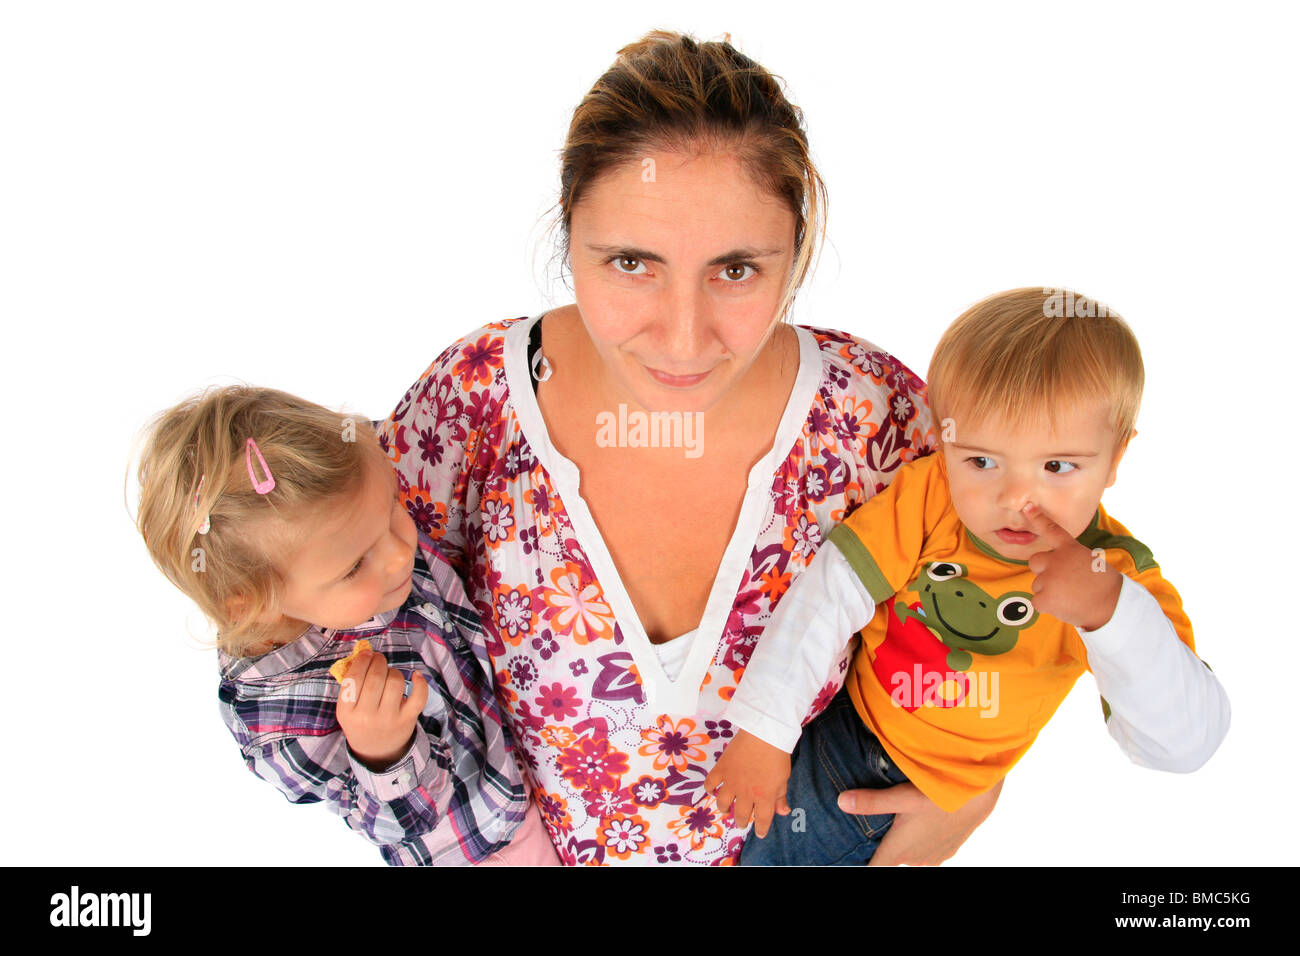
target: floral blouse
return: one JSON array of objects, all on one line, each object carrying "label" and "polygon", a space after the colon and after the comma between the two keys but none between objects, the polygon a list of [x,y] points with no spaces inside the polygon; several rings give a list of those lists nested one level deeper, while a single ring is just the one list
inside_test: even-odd
[{"label": "floral blouse", "polygon": [[[492,323],[469,334],[440,354],[381,428],[381,442],[398,472],[399,488],[408,510],[457,568],[482,619],[499,696],[549,832],[562,859],[569,865],[626,863],[723,864],[735,862],[748,829],[720,812],[702,783],[734,731],[722,716],[774,606],[835,524],[890,482],[900,465],[928,452],[934,439],[922,381],[895,358],[860,339],[835,331],[797,327],[801,364],[771,450],[752,468],[736,527],[720,564],[698,629],[677,639],[671,677],[649,640],[579,488],[579,469],[552,446],[532,386],[527,348],[533,317]],[[819,712],[841,686],[850,656],[847,648],[832,668],[808,718]]]}]

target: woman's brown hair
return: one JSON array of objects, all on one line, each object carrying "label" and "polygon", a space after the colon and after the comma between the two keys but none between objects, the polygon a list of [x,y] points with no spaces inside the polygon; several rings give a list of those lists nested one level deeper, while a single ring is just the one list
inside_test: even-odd
[{"label": "woman's brown hair", "polygon": [[695,151],[718,148],[733,152],[758,187],[783,201],[795,216],[795,254],[791,273],[776,315],[783,318],[810,268],[825,231],[826,188],[811,159],[801,111],[788,101],[777,78],[724,40],[705,43],[674,32],[652,31],[640,40],[621,49],[615,62],[588,92],[574,112],[562,156],[559,206],[563,256],[567,262],[572,211],[595,181],[616,168],[640,162],[647,153],[657,151]]}]

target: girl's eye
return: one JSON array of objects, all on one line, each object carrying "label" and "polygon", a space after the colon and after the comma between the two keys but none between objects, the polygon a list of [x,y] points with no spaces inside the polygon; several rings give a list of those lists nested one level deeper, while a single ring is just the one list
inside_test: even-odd
[{"label": "girl's eye", "polygon": [[1045,468],[1048,472],[1056,474],[1063,474],[1068,473],[1077,469],[1077,465],[1067,462],[1056,460],[1046,462]]},{"label": "girl's eye", "polygon": [[349,573],[345,576],[344,580],[349,580],[356,576],[364,562],[364,557],[359,560]]},{"label": "girl's eye", "polygon": [[645,263],[635,257],[629,256],[617,256],[608,261],[613,263],[617,271],[626,275],[642,275],[646,273],[646,268]]},{"label": "girl's eye", "polygon": [[977,470],[989,470],[995,465],[991,458],[983,456],[975,456],[967,459]]},{"label": "girl's eye", "polygon": [[719,275],[730,284],[738,284],[751,278],[758,273],[757,267],[749,263],[733,263],[726,266]]}]

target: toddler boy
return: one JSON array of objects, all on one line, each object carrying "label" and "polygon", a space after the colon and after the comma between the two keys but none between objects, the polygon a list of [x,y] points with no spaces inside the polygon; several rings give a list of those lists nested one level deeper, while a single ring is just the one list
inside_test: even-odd
[{"label": "toddler boy", "polygon": [[[1194,654],[1192,631],[1176,590],[1164,580],[1149,550],[1099,506],[1132,436],[1144,378],[1139,348],[1124,320],[1071,295],[1071,315],[1061,315],[1055,290],[1023,289],[992,296],[969,309],[945,332],[930,366],[929,401],[941,428],[939,452],[902,467],[891,484],[847,517],[778,604],[726,714],[740,731],[705,782],[721,806],[756,825],[740,859],[743,864],[866,864],[893,820],[889,815],[856,817],[838,810],[836,796],[846,789],[911,783],[950,813],[996,784],[1025,752],[1085,668],[1096,677],[1110,733],[1136,763],[1161,769],[1190,772],[1209,759],[1226,732],[1230,712],[1222,686]],[[839,682],[830,664],[859,629],[862,637],[843,689],[800,736],[800,725],[816,699],[833,694]],[[781,821],[768,833],[774,811],[787,815],[791,806],[804,810],[796,826]]]}]

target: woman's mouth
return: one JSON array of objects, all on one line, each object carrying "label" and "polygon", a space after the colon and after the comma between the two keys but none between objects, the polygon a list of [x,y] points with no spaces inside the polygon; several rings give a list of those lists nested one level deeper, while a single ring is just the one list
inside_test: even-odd
[{"label": "woman's mouth", "polygon": [[692,375],[673,375],[648,366],[644,366],[649,375],[659,383],[669,387],[678,388],[691,388],[701,383],[711,374],[712,370]]}]

